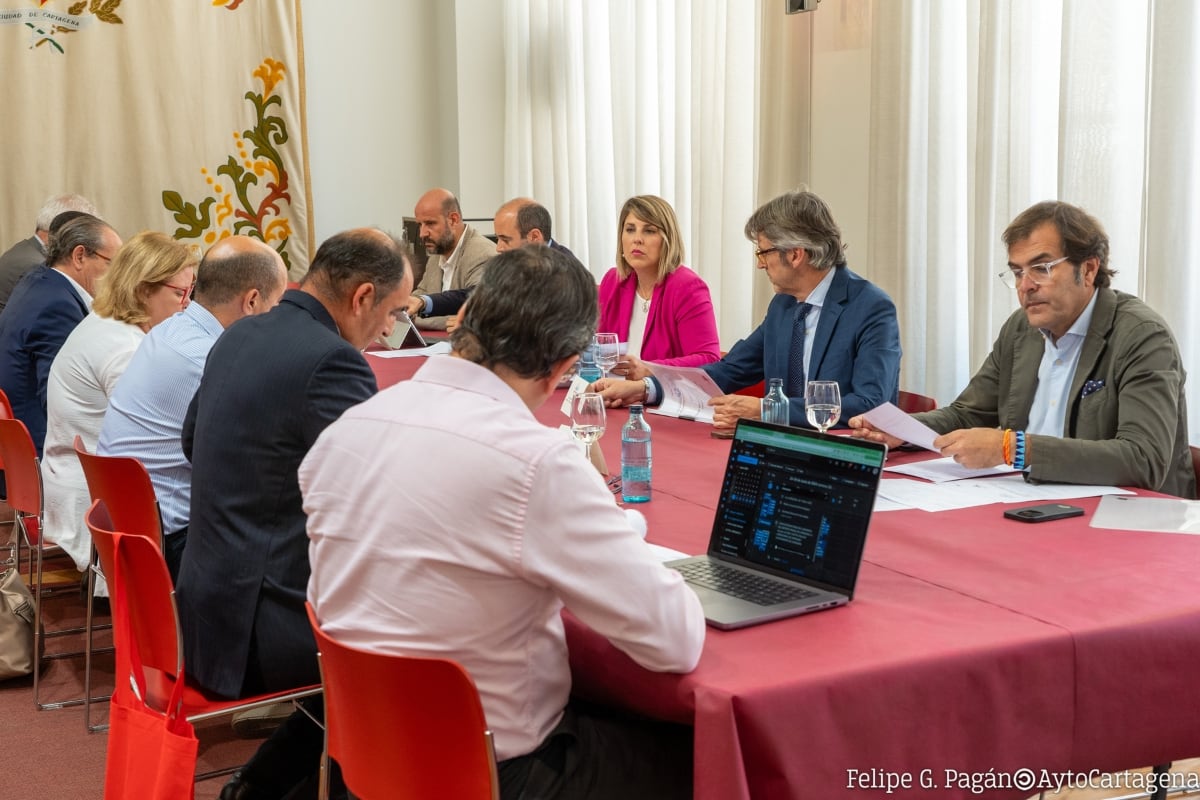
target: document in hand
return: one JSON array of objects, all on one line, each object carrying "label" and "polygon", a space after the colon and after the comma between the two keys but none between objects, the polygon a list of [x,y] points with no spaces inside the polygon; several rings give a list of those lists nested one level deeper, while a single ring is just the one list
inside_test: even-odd
[{"label": "document in hand", "polygon": [[722,396],[725,394],[702,369],[693,367],[674,367],[657,364],[649,365],[662,388],[661,403],[657,408],[648,409],[652,413],[712,424],[714,408],[708,405],[709,398]]},{"label": "document in hand", "polygon": [[935,452],[939,452],[932,442],[938,437],[937,433],[891,403],[887,402],[867,412],[863,416],[873,427],[903,441]]}]

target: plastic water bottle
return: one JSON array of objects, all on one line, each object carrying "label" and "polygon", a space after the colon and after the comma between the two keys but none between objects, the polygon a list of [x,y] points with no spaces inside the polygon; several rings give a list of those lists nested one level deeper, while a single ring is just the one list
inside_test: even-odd
[{"label": "plastic water bottle", "polygon": [[595,382],[604,376],[597,364],[594,345],[589,345],[580,355],[578,363],[578,375],[590,383]]},{"label": "plastic water bottle", "polygon": [[769,390],[761,401],[761,418],[764,422],[789,425],[789,401],[783,391],[782,378],[771,378],[769,384]]},{"label": "plastic water bottle", "polygon": [[651,498],[652,467],[651,430],[644,417],[642,404],[635,404],[630,406],[629,420],[622,429],[621,462],[622,496],[624,502],[629,503],[648,502]]}]

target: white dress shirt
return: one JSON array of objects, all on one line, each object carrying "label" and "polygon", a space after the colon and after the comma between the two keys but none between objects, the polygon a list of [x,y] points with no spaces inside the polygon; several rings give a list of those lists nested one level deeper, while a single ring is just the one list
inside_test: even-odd
[{"label": "white dress shirt", "polygon": [[676,573],[660,564],[625,517],[602,478],[567,434],[540,424],[510,387],[489,370],[456,357],[434,357],[408,380],[347,411],[321,435],[298,472],[308,523],[312,572],[307,594],[325,631],[338,640],[374,651],[447,657],[462,663],[476,681],[499,760],[533,752],[561,718],[572,685],[560,611],[565,607],[649,670],[686,672],[697,664],[705,637],[704,616],[697,598]]},{"label": "white dress shirt", "polygon": [[1066,415],[1071,405],[1070,390],[1079,361],[1083,343],[1089,330],[1097,295],[1093,293],[1092,299],[1066,333],[1055,342],[1048,330],[1041,329],[1044,341],[1044,351],[1038,372],[1038,383],[1030,410],[1026,433],[1062,437],[1066,434]]}]

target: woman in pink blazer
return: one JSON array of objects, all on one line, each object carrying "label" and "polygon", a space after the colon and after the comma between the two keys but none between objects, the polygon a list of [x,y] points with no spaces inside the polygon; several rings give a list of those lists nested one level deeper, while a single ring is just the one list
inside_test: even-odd
[{"label": "woman in pink blazer", "polygon": [[682,264],[684,250],[675,213],[666,201],[655,195],[634,196],[626,201],[619,215],[619,246],[616,265],[602,279],[599,290],[600,319],[598,331],[616,333],[619,340],[628,344],[627,354],[613,372],[636,381],[651,373],[645,361],[677,366],[698,366],[719,360],[720,354],[714,311],[708,287],[697,274]]}]

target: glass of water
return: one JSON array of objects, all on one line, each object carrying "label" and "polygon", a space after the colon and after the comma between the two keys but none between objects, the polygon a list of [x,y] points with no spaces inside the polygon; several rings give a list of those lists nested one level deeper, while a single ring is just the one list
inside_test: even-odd
[{"label": "glass of water", "polygon": [[582,442],[589,447],[602,436],[606,427],[606,412],[602,396],[598,393],[589,392],[577,394],[572,404],[571,411],[572,432],[576,439]]},{"label": "glass of water", "polygon": [[594,344],[596,349],[597,363],[606,376],[610,373],[619,361],[620,355],[618,338],[616,333],[596,333],[594,337]]},{"label": "glass of water", "polygon": [[841,402],[840,389],[838,383],[834,381],[808,381],[805,388],[805,400],[807,421],[814,427],[824,433],[839,420],[841,411]]}]

